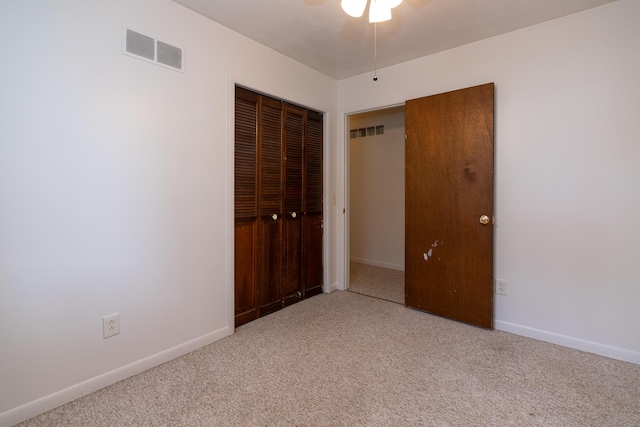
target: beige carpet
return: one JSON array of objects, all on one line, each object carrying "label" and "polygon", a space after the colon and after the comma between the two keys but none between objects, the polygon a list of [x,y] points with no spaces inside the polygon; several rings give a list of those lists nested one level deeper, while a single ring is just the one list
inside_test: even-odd
[{"label": "beige carpet", "polygon": [[497,331],[488,331],[418,312],[397,304],[348,292],[335,292],[317,296],[238,328],[235,334],[197,351],[63,406],[26,422],[24,426],[456,426],[640,426],[640,366],[561,347]]},{"label": "beige carpet", "polygon": [[350,262],[350,276],[349,291],[358,293],[394,302],[401,304],[405,304],[404,281],[404,272],[396,270],[383,268],[359,263]]}]

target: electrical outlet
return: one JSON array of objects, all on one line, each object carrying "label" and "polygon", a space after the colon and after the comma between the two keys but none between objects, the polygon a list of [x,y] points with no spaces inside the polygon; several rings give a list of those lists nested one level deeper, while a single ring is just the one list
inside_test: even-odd
[{"label": "electrical outlet", "polygon": [[502,279],[496,279],[496,294],[506,296],[507,294],[507,281]]},{"label": "electrical outlet", "polygon": [[112,336],[120,334],[120,323],[119,312],[111,315],[105,316],[103,318],[103,338],[105,339]]}]

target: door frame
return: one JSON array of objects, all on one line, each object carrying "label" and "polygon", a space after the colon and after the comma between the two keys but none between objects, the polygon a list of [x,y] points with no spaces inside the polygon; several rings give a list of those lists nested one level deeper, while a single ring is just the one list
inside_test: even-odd
[{"label": "door frame", "polygon": [[[227,127],[226,131],[228,183],[227,200],[227,217],[226,236],[228,244],[226,262],[228,274],[227,294],[228,298],[227,304],[228,310],[227,314],[228,336],[235,332],[235,245],[234,237],[235,223],[235,168],[235,87],[240,86],[261,94],[280,99],[284,99],[278,95],[269,94],[269,90],[261,90],[253,85],[243,83],[228,73],[227,78]],[[302,103],[287,99],[286,101],[323,113],[323,236],[322,240],[323,248],[323,293],[329,293],[333,289],[329,283],[331,267],[329,250],[330,244],[329,237],[333,226],[330,213],[331,202],[328,196],[330,187],[329,161],[330,157],[329,142],[331,120],[330,113],[321,108],[306,105]]]},{"label": "door frame", "polygon": [[[393,104],[369,109],[350,112],[344,114],[343,129],[343,136],[342,159],[338,158],[338,173],[343,170],[343,200],[344,206],[341,213],[339,207],[337,214],[343,216],[342,221],[338,221],[342,226],[343,233],[338,232],[337,241],[338,254],[337,255],[338,264],[337,269],[337,290],[348,290],[350,286],[350,214],[350,173],[350,124],[351,116],[365,113],[378,112],[404,106],[405,102]],[[339,254],[342,247],[343,254]]]}]

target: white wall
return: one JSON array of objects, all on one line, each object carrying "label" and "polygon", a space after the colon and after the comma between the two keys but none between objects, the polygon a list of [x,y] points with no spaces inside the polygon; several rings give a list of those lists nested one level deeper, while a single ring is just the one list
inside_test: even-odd
[{"label": "white wall", "polygon": [[[495,275],[508,281],[508,296],[495,296],[496,328],[634,362],[640,364],[640,222],[640,102],[640,24],[640,1],[620,0],[604,6],[378,71],[378,82],[373,82],[371,73],[339,81],[339,119],[348,113],[397,104],[409,99],[490,82],[496,83],[496,240]],[[339,133],[340,168],[344,168],[345,143],[343,133]]]},{"label": "white wall", "polygon": [[[0,34],[3,41],[0,95],[0,425],[9,425],[232,333],[230,249],[232,176],[230,134],[233,121],[229,92],[235,82],[327,113],[327,139],[335,142],[337,82],[167,0],[74,1],[70,0],[18,0],[0,2]],[[121,27],[123,23],[186,50],[186,74],[171,71],[121,54]],[[101,316],[120,312],[122,334],[103,340]],[[329,211],[325,214],[328,234],[336,213]],[[326,179],[326,192],[335,192],[335,181]],[[332,165],[330,143],[325,150]]]},{"label": "white wall", "polygon": [[399,270],[404,270],[404,246],[405,180],[404,107],[351,115],[349,119],[349,129],[356,129],[380,125],[384,125],[384,134],[349,139],[349,233],[350,261]]}]

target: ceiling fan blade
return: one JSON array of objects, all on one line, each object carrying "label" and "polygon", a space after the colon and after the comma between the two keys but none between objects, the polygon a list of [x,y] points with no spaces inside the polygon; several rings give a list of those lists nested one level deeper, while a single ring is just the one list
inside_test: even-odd
[{"label": "ceiling fan blade", "polygon": [[358,18],[362,16],[366,7],[367,0],[342,0],[341,5],[344,11],[350,16]]},{"label": "ceiling fan blade", "polygon": [[369,8],[369,22],[372,23],[383,22],[391,19],[391,9],[385,6],[384,2],[376,0],[371,0]]}]

